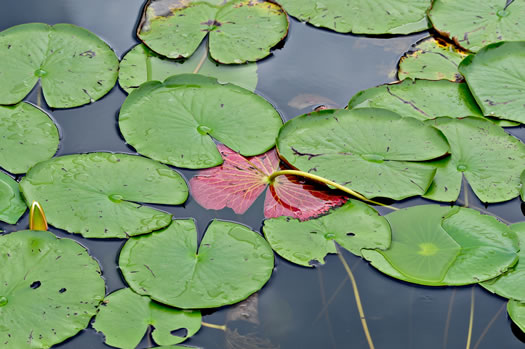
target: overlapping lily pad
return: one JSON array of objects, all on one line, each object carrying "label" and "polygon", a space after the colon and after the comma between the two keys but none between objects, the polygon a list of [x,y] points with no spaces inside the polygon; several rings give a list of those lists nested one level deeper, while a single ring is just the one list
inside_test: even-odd
[{"label": "overlapping lily pad", "polygon": [[27,207],[20,194],[18,182],[6,174],[0,171],[0,220],[9,224],[15,224],[26,211]]},{"label": "overlapping lily pad", "polygon": [[190,73],[198,73],[203,75],[217,78],[222,83],[232,83],[254,92],[257,83],[257,66],[254,62],[242,65],[223,65],[216,63],[207,57],[208,53],[207,49],[205,45],[201,45],[190,58],[183,60],[176,60],[170,59],[160,56],[148,48],[143,44],[139,44],[132,49],[125,55],[120,64],[119,75],[119,84],[125,91],[129,93],[137,88],[144,82],[155,80],[162,81],[172,75]]},{"label": "overlapping lily pad", "polygon": [[525,303],[522,303],[514,300],[510,300],[508,303],[507,308],[508,313],[513,322],[520,328],[522,332],[525,332]]},{"label": "overlapping lily pad", "polygon": [[48,348],[73,336],[86,327],[105,294],[105,286],[97,263],[82,246],[70,239],[57,239],[52,233],[41,231],[20,231],[0,237],[0,272],[2,279],[0,286],[0,312],[2,320],[0,324],[0,340],[3,348]]},{"label": "overlapping lily pad", "polygon": [[304,222],[288,217],[273,218],[265,221],[263,229],[265,236],[272,247],[280,256],[292,262],[310,268],[315,261],[324,264],[324,257],[330,253],[337,253],[335,243],[361,257],[361,249],[387,249],[390,245],[391,233],[389,223],[372,208],[361,202],[354,200],[349,200],[344,206],[335,209],[325,216]]},{"label": "overlapping lily pad", "polygon": [[59,134],[56,126],[47,114],[33,105],[26,103],[20,103],[14,106],[0,106],[0,166],[12,173],[18,174],[27,172],[28,169],[37,163],[51,158],[56,152],[59,144]]},{"label": "overlapping lily pad", "polygon": [[309,22],[314,26],[328,28],[341,33],[372,34],[407,34],[422,31],[429,28],[426,13],[431,4],[431,0],[349,0],[345,1],[337,0],[280,0],[278,1],[289,14],[301,20]]},{"label": "overlapping lily pad", "polygon": [[288,121],[281,130],[278,138],[277,145],[280,156],[293,167],[318,175],[345,186],[367,197],[385,197],[397,200],[416,195],[423,195],[430,185],[436,170],[418,162],[437,158],[447,153],[449,147],[443,135],[435,129],[413,118],[404,118],[386,109],[362,108],[351,110],[327,110],[304,115]]},{"label": "overlapping lily pad", "polygon": [[525,9],[525,2],[522,0],[509,1],[505,0],[487,0],[474,3],[468,0],[435,0],[429,13],[429,17],[435,29],[441,34],[452,39],[459,45],[464,48],[473,52],[479,51],[482,47],[492,43],[503,41],[514,41],[525,40],[525,22],[522,20]]},{"label": "overlapping lily pad", "polygon": [[85,29],[69,24],[58,24],[51,26],[41,23],[29,23],[12,27],[0,33],[0,74],[2,82],[0,86],[0,104],[14,104],[19,102],[32,90],[36,83],[40,79],[46,101],[49,106],[55,108],[70,108],[86,104],[99,99],[112,89],[116,81],[118,73],[118,59],[109,46],[94,34]]},{"label": "overlapping lily pad", "polygon": [[124,245],[119,258],[119,265],[127,282],[134,291],[140,294],[149,296],[156,301],[179,308],[190,309],[218,307],[239,302],[260,289],[270,278],[274,265],[273,252],[267,242],[258,234],[239,224],[215,220],[209,226],[199,246],[197,246],[197,233],[194,220],[175,220],[167,229],[131,239]]},{"label": "overlapping lily pad", "polygon": [[275,145],[275,139],[282,124],[280,116],[269,102],[249,91],[232,84],[220,85],[216,79],[196,74],[183,74],[168,78],[164,83],[156,81],[144,84],[128,96],[121,109],[119,120],[120,129],[126,140],[130,144],[140,153],[161,162],[179,167],[192,168],[206,168],[220,165],[223,160],[213,138],[245,156],[252,156],[266,152]]},{"label": "overlapping lily pad", "polygon": [[217,61],[228,64],[259,60],[270,54],[270,49],[286,37],[288,30],[288,20],[286,14],[279,5],[271,1],[255,0],[149,0],[144,9],[144,14],[137,30],[138,37],[149,47],[154,51],[169,58],[177,58],[188,57],[193,54],[203,39],[208,35],[210,55]]},{"label": "overlapping lily pad", "polygon": [[385,216],[392,229],[392,243],[390,248],[385,251],[362,250],[362,254],[375,267],[386,274],[404,281],[431,286],[472,284],[491,279],[501,274],[516,263],[519,249],[517,236],[504,224],[490,216],[483,215],[472,209],[453,207],[442,207],[435,205],[424,205],[404,209]]},{"label": "overlapping lily pad", "polygon": [[[179,343],[194,335],[201,328],[201,315],[199,311],[185,311],[165,306],[159,303],[152,301],[149,297],[136,294],[129,287],[114,292],[106,297],[96,317],[93,327],[104,334],[106,344],[120,348],[135,348],[143,338],[148,328],[153,326],[152,337],[157,345],[171,345]],[[180,329],[186,329],[186,334],[182,337],[171,334]]]},{"label": "overlapping lily pad", "polygon": [[41,203],[50,224],[72,233],[79,233],[85,237],[100,238],[120,238],[147,233],[167,226],[171,221],[171,215],[137,203],[146,203],[176,205],[184,202],[188,195],[188,188],[183,178],[176,172],[166,166],[146,158],[124,154],[92,153],[58,157],[38,164],[30,170],[20,184],[23,193],[27,202],[37,201]]},{"label": "overlapping lily pad", "polygon": [[462,178],[465,177],[475,193],[481,201],[490,203],[511,200],[520,194],[520,175],[525,169],[525,145],[519,140],[508,134],[500,127],[486,120],[470,117],[462,119],[441,118],[428,122],[444,133],[450,145],[451,156],[441,160],[439,164],[434,163],[430,164],[439,166],[432,186],[425,196],[430,199],[451,202],[456,200],[459,196]]}]

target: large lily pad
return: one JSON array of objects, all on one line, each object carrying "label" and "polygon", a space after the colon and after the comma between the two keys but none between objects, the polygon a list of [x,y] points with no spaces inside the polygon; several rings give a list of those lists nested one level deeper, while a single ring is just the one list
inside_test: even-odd
[{"label": "large lily pad", "polygon": [[362,249],[387,249],[390,245],[390,227],[387,221],[377,213],[374,209],[363,203],[355,200],[349,200],[345,205],[332,211],[328,214],[322,217],[303,222],[289,217],[282,217],[265,220],[263,229],[265,236],[272,247],[280,256],[294,263],[308,267],[313,267],[311,263],[316,261],[324,265],[324,258],[330,253],[337,253],[335,242],[360,257]]},{"label": "large lily pad", "polygon": [[148,48],[143,44],[139,44],[132,49],[125,55],[120,64],[119,75],[119,84],[125,91],[129,93],[137,88],[144,82],[155,80],[162,81],[172,75],[190,73],[198,73],[203,75],[217,78],[222,83],[232,83],[252,91],[256,88],[258,78],[257,75],[257,66],[254,62],[242,65],[224,65],[216,63],[207,57],[208,53],[207,49],[205,45],[201,45],[190,58],[183,60],[175,60],[160,56]]},{"label": "large lily pad", "polygon": [[[485,115],[525,123],[525,67],[523,63],[525,59],[525,42],[506,42],[489,45],[474,55],[469,56],[460,64],[459,69],[464,76],[472,93]],[[525,5],[525,1],[520,1]]]},{"label": "large lily pad", "polygon": [[522,332],[525,332],[525,304],[518,301],[512,300],[510,300],[507,305],[507,310],[510,317],[515,324],[520,328]]},{"label": "large lily pad", "polygon": [[47,114],[33,105],[26,103],[20,103],[14,106],[0,106],[0,166],[12,173],[18,174],[27,172],[28,169],[37,163],[51,158],[56,152],[59,144],[59,134],[56,126]]},{"label": "large lily pad", "polygon": [[390,248],[384,251],[363,250],[362,255],[375,267],[386,274],[404,281],[432,286],[472,284],[491,279],[501,274],[514,265],[518,258],[518,240],[516,234],[505,225],[491,216],[482,215],[473,209],[454,207],[442,207],[435,205],[424,205],[404,209],[385,216],[392,229],[392,243]]},{"label": "large lily pad", "polygon": [[525,1],[521,0],[515,0],[511,1],[503,0],[486,0],[474,3],[469,0],[435,0],[429,13],[429,17],[435,29],[441,34],[452,39],[459,45],[464,48],[473,52],[479,51],[482,47],[492,43],[503,41],[516,41],[525,40],[525,24],[522,19],[525,8]]},{"label": "large lily pad", "polygon": [[470,117],[462,119],[441,118],[428,122],[444,134],[450,145],[451,156],[440,161],[433,184],[424,197],[435,200],[452,202],[456,200],[459,196],[463,175],[467,179],[474,192],[481,201],[490,203],[506,201],[514,198],[520,194],[520,175],[525,169],[525,145],[519,140],[508,134],[500,127],[486,120]]},{"label": "large lily pad", "polygon": [[337,0],[280,0],[278,1],[289,14],[301,20],[306,21],[315,26],[327,28],[343,33],[370,34],[407,34],[422,31],[429,28],[426,13],[431,4],[431,0],[349,0],[345,1]]},{"label": "large lily pad", "polygon": [[144,14],[137,30],[138,37],[149,47],[154,51],[169,58],[179,58],[191,56],[204,38],[209,34],[209,48],[211,56],[217,61],[228,64],[259,60],[270,54],[270,49],[286,37],[288,30],[288,20],[286,14],[279,5],[270,1],[254,0],[149,0],[144,9]]},{"label": "large lily pad", "polygon": [[449,148],[445,139],[439,131],[413,118],[404,118],[388,110],[371,108],[349,110],[328,110],[304,115],[288,121],[281,130],[277,142],[278,150],[282,158],[292,166],[306,172],[310,172],[345,186],[367,197],[385,197],[397,200],[416,195],[424,195],[434,178],[435,169],[417,162],[437,158],[447,153]]},{"label": "large lily pad", "polygon": [[211,308],[236,303],[262,288],[271,276],[274,265],[273,252],[267,242],[258,234],[239,224],[215,220],[209,226],[199,246],[197,246],[197,233],[194,220],[175,220],[167,229],[147,235],[130,239],[124,246],[119,257],[119,265],[126,280],[132,289],[139,294],[146,295],[159,302],[184,309]]},{"label": "large lily pad", "polygon": [[[171,345],[179,343],[194,335],[201,328],[201,315],[199,311],[184,311],[162,305],[153,301],[148,296],[140,296],[128,288],[115,291],[106,297],[96,317],[93,327],[104,334],[106,344],[120,348],[136,348],[150,326],[154,328],[151,334],[157,345]],[[184,337],[174,335],[171,333],[181,329],[187,329]]]},{"label": "large lily pad", "polygon": [[52,233],[41,231],[20,231],[0,237],[0,272],[2,279],[0,286],[0,340],[3,348],[48,348],[73,336],[88,325],[105,293],[105,285],[98,264],[81,245],[69,239],[57,239]]},{"label": "large lily pad", "polygon": [[51,26],[41,23],[29,23],[12,27],[0,33],[0,55],[2,59],[0,63],[0,104],[14,104],[20,102],[32,89],[40,78],[46,103],[52,108],[70,108],[86,104],[99,99],[112,89],[116,81],[118,73],[118,59],[109,46],[94,34],[85,29],[69,24],[58,24]]},{"label": "large lily pad", "polygon": [[18,182],[6,174],[0,171],[0,220],[9,224],[15,224],[25,212],[27,208],[25,202],[20,194]]},{"label": "large lily pad", "polygon": [[196,74],[183,74],[168,78],[164,83],[158,81],[146,83],[128,96],[121,109],[119,120],[120,129],[126,140],[130,144],[140,153],[161,162],[179,167],[192,168],[205,168],[220,165],[223,160],[213,138],[245,156],[257,155],[267,151],[275,145],[275,139],[282,124],[280,116],[270,103],[251,92],[232,84],[221,85],[215,79]]},{"label": "large lily pad", "polygon": [[71,233],[79,233],[85,237],[100,238],[121,238],[146,233],[167,226],[171,221],[171,215],[134,202],[175,205],[183,203],[188,195],[188,188],[183,178],[176,172],[166,166],[146,158],[124,154],[92,153],[58,157],[38,164],[30,170],[20,184],[23,193],[27,202],[37,201],[41,203],[50,224]]}]

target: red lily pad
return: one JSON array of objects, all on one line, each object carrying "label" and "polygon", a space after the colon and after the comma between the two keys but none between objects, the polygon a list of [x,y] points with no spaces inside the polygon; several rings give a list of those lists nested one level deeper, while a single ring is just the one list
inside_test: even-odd
[{"label": "red lily pad", "polygon": [[295,176],[278,176],[272,183],[268,182],[267,177],[280,168],[280,160],[275,150],[271,150],[261,155],[247,158],[220,144],[218,148],[224,160],[223,165],[204,170],[190,180],[190,186],[193,198],[204,208],[218,210],[229,207],[237,214],[244,214],[248,209],[267,187],[270,187],[265,196],[264,213],[266,218],[274,218],[282,216],[289,216],[303,220],[326,213],[330,208],[344,204],[347,200],[346,196],[339,195],[333,190]]}]

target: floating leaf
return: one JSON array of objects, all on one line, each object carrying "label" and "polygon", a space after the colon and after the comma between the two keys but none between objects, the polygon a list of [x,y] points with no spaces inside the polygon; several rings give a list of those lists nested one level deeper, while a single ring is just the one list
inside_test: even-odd
[{"label": "floating leaf", "polygon": [[51,233],[43,231],[21,231],[0,236],[0,272],[2,279],[0,286],[0,312],[2,321],[0,325],[0,341],[4,348],[48,348],[73,336],[88,325],[105,293],[105,285],[100,273],[100,269],[96,261],[90,257],[84,247],[70,239],[58,239]]},{"label": "floating leaf", "polygon": [[525,8],[525,2],[522,0],[511,1],[501,0],[487,0],[474,3],[468,0],[434,0],[432,7],[429,13],[429,17],[435,29],[441,34],[452,39],[460,46],[473,52],[477,52],[484,46],[489,44],[506,40],[511,41],[525,40],[525,24],[522,19]]},{"label": "floating leaf", "polygon": [[297,177],[293,176],[277,176],[272,184],[268,182],[267,177],[279,169],[280,161],[275,149],[259,156],[246,158],[224,146],[219,144],[218,148],[224,160],[222,166],[204,170],[190,180],[192,196],[199,204],[207,209],[219,210],[228,207],[233,209],[236,214],[244,214],[262,192],[268,187],[264,207],[265,217],[270,218],[284,216],[291,216],[295,218],[304,219],[324,213],[332,207],[341,205],[346,201],[345,197],[331,193],[329,189],[323,189],[310,183],[306,183]]},{"label": "floating leaf", "polygon": [[191,57],[185,60],[174,60],[160,56],[148,48],[143,44],[139,44],[132,49],[125,55],[120,64],[119,75],[119,84],[125,91],[129,93],[137,88],[144,82],[155,80],[162,81],[172,75],[197,72],[203,75],[217,78],[222,83],[233,83],[251,91],[255,90],[257,83],[257,65],[253,63],[241,65],[222,65],[214,62],[207,57],[207,47],[202,44]]},{"label": "floating leaf", "polygon": [[451,156],[442,160],[434,179],[435,183],[425,195],[426,198],[441,201],[455,201],[459,196],[462,179],[464,175],[473,190],[481,201],[490,203],[510,200],[519,195],[520,187],[520,175],[525,169],[525,145],[519,140],[508,134],[500,127],[487,120],[470,117],[462,119],[441,118],[428,122],[440,130],[446,137],[450,146]]},{"label": "floating leaf", "polygon": [[194,220],[174,220],[168,229],[128,240],[120,254],[119,265],[127,282],[136,293],[147,295],[158,302],[185,309],[210,308],[233,304],[242,300],[263,287],[270,277],[274,266],[273,252],[267,242],[258,234],[239,224],[215,220],[209,226],[199,246],[197,246],[197,233]]},{"label": "floating leaf", "polygon": [[521,175],[521,197],[522,201],[525,201],[525,170],[524,170]]},{"label": "floating leaf", "polygon": [[351,99],[348,105],[349,109],[367,107],[382,108],[390,110],[399,114],[405,117],[412,117],[421,120],[432,119],[441,116],[455,117],[457,118],[469,116],[482,116],[482,113],[477,105],[466,84],[447,81],[434,81],[405,79],[401,82],[393,84],[387,84],[365,90],[358,93]]},{"label": "floating leaf", "polygon": [[464,76],[472,93],[485,115],[525,123],[525,66],[523,62],[525,58],[525,42],[505,42],[487,46],[474,55],[469,56],[460,64],[459,69]]},{"label": "floating leaf", "polygon": [[305,172],[309,172],[343,185],[369,198],[376,197],[392,198],[397,200],[416,195],[423,195],[430,185],[434,176],[435,169],[417,162],[437,158],[447,153],[448,145],[443,136],[435,129],[413,118],[405,118],[384,109],[364,108],[351,110],[326,110],[304,115],[288,121],[281,130],[278,138],[277,145],[280,156],[292,166]]},{"label": "floating leaf", "polygon": [[6,174],[0,171],[0,220],[9,224],[16,224],[27,208],[25,202],[20,194],[18,182]]},{"label": "floating leaf", "polygon": [[490,216],[483,215],[472,209],[453,207],[442,207],[435,205],[413,206],[384,216],[392,227],[392,243],[390,248],[384,251],[363,250],[362,255],[375,267],[387,275],[409,282],[432,286],[472,284],[491,279],[501,274],[514,265],[518,257],[518,240],[515,234],[504,224]]},{"label": "floating leaf", "polygon": [[[120,348],[135,348],[143,338],[149,326],[153,326],[152,336],[155,342],[160,345],[171,345],[179,343],[194,335],[201,328],[201,315],[199,311],[184,311],[168,307],[153,301],[148,296],[140,296],[128,288],[124,288],[114,292],[106,297],[96,317],[93,327],[104,334],[106,344]],[[186,329],[187,333],[183,336],[173,335],[175,330]]]},{"label": "floating leaf", "polygon": [[195,0],[150,0],[145,7],[142,19],[137,30],[138,37],[149,47],[154,51],[169,58],[179,58],[191,56],[204,38],[209,34],[209,50],[212,57],[217,61],[223,63],[243,63],[247,61],[256,61],[270,55],[270,49],[286,37],[288,30],[288,20],[286,15],[279,5],[269,1],[259,0],[207,0],[203,1]]},{"label": "floating leaf", "polygon": [[41,23],[29,23],[12,27],[0,33],[0,75],[2,79],[0,86],[0,104],[14,104],[20,102],[33,88],[39,79],[42,85],[44,96],[48,105],[54,108],[70,108],[86,104],[99,99],[115,86],[118,73],[118,59],[109,46],[94,34],[83,28],[68,24],[58,24],[51,26]]},{"label": "floating leaf", "polygon": [[525,332],[525,304],[518,301],[512,300],[511,299],[508,303],[507,308],[508,313],[512,321],[520,328],[522,332]]},{"label": "floating leaf", "polygon": [[315,0],[280,0],[278,1],[289,14],[300,20],[310,22],[313,26],[328,28],[341,33],[372,34],[407,34],[422,31],[429,28],[426,13],[431,4],[431,0],[350,0],[346,1],[336,0],[325,0],[321,1]]},{"label": "floating leaf", "polygon": [[51,158],[56,152],[59,144],[59,134],[57,128],[48,115],[38,108],[28,103],[20,103],[14,106],[0,106],[0,166],[12,173],[18,174],[27,172],[28,169],[37,163]]},{"label": "floating leaf", "polygon": [[120,238],[147,233],[167,226],[171,221],[171,215],[134,202],[175,205],[180,204],[186,200],[188,193],[186,184],[180,175],[166,166],[145,158],[124,154],[92,153],[58,157],[38,164],[30,170],[20,184],[23,193],[27,202],[37,201],[41,203],[50,224],[71,233],[78,233],[91,238]]},{"label": "floating leaf", "polygon": [[365,204],[356,200],[349,200],[345,205],[332,211],[327,215],[304,222],[288,217],[273,218],[265,221],[263,229],[265,236],[272,247],[280,256],[294,263],[308,267],[312,267],[312,262],[317,261],[323,265],[326,254],[337,253],[335,242],[360,257],[362,249],[387,249],[390,245],[390,228],[388,222],[372,208]]},{"label": "floating leaf", "polygon": [[258,155],[272,148],[275,144],[275,139],[282,124],[280,116],[270,103],[251,92],[232,84],[221,85],[215,79],[195,74],[183,74],[168,78],[163,84],[157,81],[146,83],[128,96],[121,109],[119,121],[120,129],[126,140],[130,144],[140,153],[161,162],[179,167],[192,168],[205,168],[220,165],[223,160],[212,137],[232,149],[246,156]]}]

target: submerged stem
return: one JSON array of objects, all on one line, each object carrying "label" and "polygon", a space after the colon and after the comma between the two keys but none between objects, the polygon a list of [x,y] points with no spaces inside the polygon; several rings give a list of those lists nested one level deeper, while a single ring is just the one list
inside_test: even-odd
[{"label": "submerged stem", "polygon": [[201,59],[196,67],[193,72],[195,74],[197,74],[199,72],[208,56],[208,49],[209,51],[207,44],[203,55]]},{"label": "submerged stem", "polygon": [[467,181],[466,181],[465,177],[462,177],[463,194],[464,200],[464,207],[468,208],[469,206],[469,197]]},{"label": "submerged stem", "polygon": [[446,322],[445,327],[443,342],[443,349],[447,349],[448,335],[449,331],[452,312],[454,301],[456,294],[456,289],[454,288],[451,295],[449,304],[448,309]]},{"label": "submerged stem", "polygon": [[473,348],[473,349],[477,349],[487,333],[493,324],[500,315],[505,308],[505,302],[499,309],[498,311],[492,318],[481,334],[479,338]]},{"label": "submerged stem", "polygon": [[37,87],[37,106],[40,108],[42,108],[42,98],[43,92],[41,83],[39,80]]},{"label": "submerged stem", "polygon": [[216,329],[224,331],[228,330],[226,329],[228,328],[224,325],[219,325],[208,323],[207,323],[203,321],[202,323],[201,321],[201,325],[205,327]]},{"label": "submerged stem", "polygon": [[475,286],[473,286],[471,292],[471,302],[470,313],[469,324],[467,340],[466,349],[470,349],[470,346],[472,337],[472,333],[474,318],[475,299],[475,295],[474,290],[475,292]]}]

